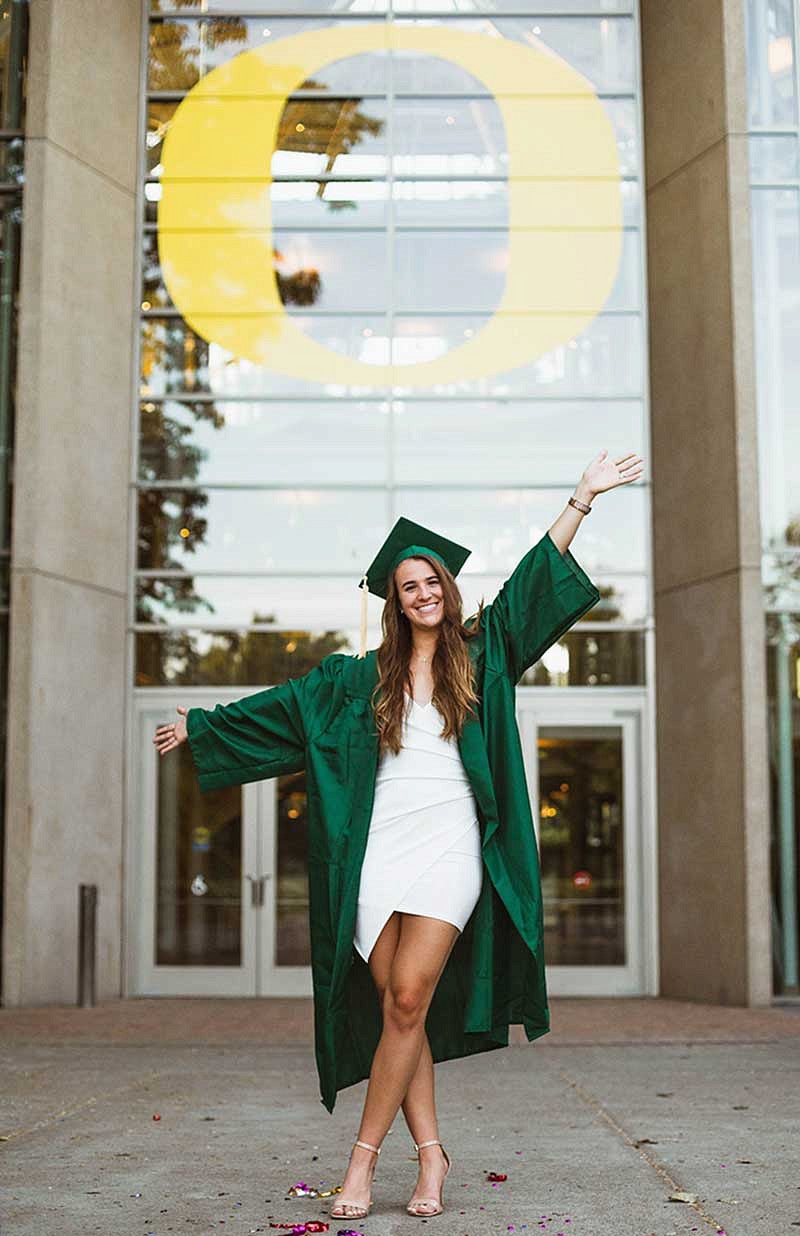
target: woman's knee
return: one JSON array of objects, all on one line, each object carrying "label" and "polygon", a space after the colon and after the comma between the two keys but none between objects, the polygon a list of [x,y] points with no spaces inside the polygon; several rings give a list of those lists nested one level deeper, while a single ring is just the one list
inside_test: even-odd
[{"label": "woman's knee", "polygon": [[408,983],[400,985],[389,983],[386,988],[383,997],[384,1018],[397,1028],[403,1030],[415,1029],[424,1022],[430,1000],[430,993],[424,985],[416,983]]}]

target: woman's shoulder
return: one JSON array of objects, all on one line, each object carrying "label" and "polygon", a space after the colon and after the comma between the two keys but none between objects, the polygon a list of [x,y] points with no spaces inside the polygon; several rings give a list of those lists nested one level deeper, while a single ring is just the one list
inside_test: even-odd
[{"label": "woman's shoulder", "polygon": [[351,694],[371,694],[377,680],[377,669],[376,650],[371,650],[362,658],[354,654],[336,652],[326,655],[317,665],[314,672],[317,677],[326,682],[340,683]]}]

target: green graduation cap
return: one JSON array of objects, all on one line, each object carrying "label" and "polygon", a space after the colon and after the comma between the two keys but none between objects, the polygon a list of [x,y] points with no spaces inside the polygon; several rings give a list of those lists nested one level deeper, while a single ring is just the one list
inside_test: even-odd
[{"label": "green graduation cap", "polygon": [[400,562],[410,557],[425,555],[431,556],[445,565],[453,576],[457,575],[464,563],[470,555],[470,550],[404,517],[399,517],[359,584],[362,590],[361,643],[360,658],[366,656],[367,593],[371,592],[383,599],[387,597],[390,578]]}]

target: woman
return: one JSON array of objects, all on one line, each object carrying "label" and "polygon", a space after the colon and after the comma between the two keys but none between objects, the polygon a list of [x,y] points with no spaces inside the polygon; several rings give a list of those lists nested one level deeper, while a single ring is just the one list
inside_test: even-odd
[{"label": "woman", "polygon": [[514,706],[514,686],[525,672],[601,595],[568,551],[570,542],[597,494],[640,479],[643,461],[632,452],[611,461],[604,449],[587,467],[567,505],[544,536],[522,559],[493,602],[464,624],[455,576],[470,551],[400,519],[361,583],[385,598],[382,646],[366,655],[355,657],[333,653],[305,676],[211,711],[178,707],[179,721],[158,728],[154,740],[161,756],[188,739],[203,791],[306,769],[309,837],[309,882],[316,1053],[323,1104],[332,1112],[337,1090],[370,1076],[361,1122],[332,1218],[363,1219],[371,1206],[371,1181],[381,1144],[401,1105],[421,1164],[409,1214],[441,1214],[443,1182],[451,1163],[437,1135],[433,1063],[507,1045],[509,1024],[523,1024],[528,1041],[548,1031],[538,859]]}]

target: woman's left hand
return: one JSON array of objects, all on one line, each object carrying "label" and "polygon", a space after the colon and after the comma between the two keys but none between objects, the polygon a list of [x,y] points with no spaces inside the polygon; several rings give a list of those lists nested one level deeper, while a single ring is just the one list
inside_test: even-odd
[{"label": "woman's left hand", "polygon": [[637,480],[641,477],[643,470],[641,457],[632,452],[613,459],[607,458],[608,452],[605,447],[593,461],[585,469],[581,479],[581,487],[591,492],[593,496],[611,489]]}]

